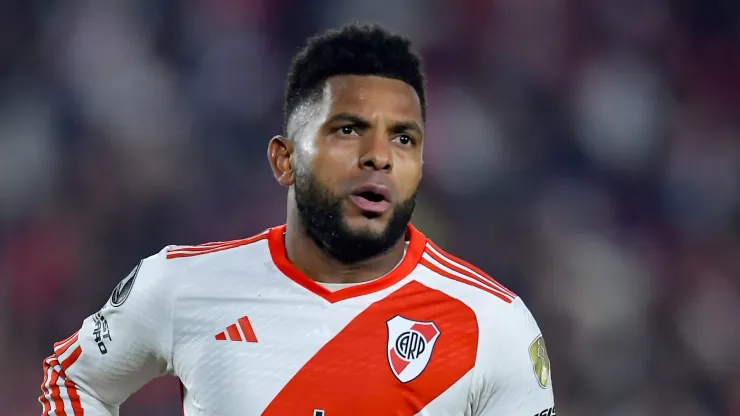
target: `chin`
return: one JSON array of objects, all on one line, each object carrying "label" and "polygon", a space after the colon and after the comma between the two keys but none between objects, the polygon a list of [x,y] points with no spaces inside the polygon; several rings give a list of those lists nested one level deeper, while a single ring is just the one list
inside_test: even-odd
[{"label": "chin", "polygon": [[373,236],[380,236],[385,232],[388,225],[385,216],[369,215],[370,216],[362,215],[357,216],[349,217],[344,217],[344,223],[348,230],[357,235],[365,235],[369,234]]}]

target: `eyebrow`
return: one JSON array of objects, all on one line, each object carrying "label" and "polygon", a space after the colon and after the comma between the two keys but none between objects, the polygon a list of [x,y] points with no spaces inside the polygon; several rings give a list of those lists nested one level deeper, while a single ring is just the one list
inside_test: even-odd
[{"label": "eyebrow", "polygon": [[[368,128],[372,123],[368,120],[353,113],[339,113],[327,119],[326,124],[342,121],[351,123],[361,128]],[[419,124],[415,121],[399,121],[393,123],[390,129],[391,132],[398,133],[405,131],[415,131],[420,134],[423,134],[423,130]]]},{"label": "eyebrow", "polygon": [[348,122],[352,124],[362,128],[366,128],[371,125],[370,121],[354,114],[350,113],[339,113],[327,119],[326,124],[337,122]]}]

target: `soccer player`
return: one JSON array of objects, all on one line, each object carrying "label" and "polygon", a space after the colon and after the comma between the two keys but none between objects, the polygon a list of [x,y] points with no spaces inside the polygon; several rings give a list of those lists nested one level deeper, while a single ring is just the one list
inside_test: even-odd
[{"label": "soccer player", "polygon": [[409,224],[421,176],[425,125],[425,92],[419,57],[410,51],[410,42],[377,26],[350,25],[313,38],[294,59],[285,90],[284,136],[273,137],[268,146],[268,159],[278,183],[288,188],[286,223],[246,239],[189,246],[170,246],[140,262],[118,285],[102,309],[85,320],[78,332],[55,345],[53,354],[45,360],[41,400],[44,415],[117,415],[121,403],[155,376],[174,375],[181,381],[185,416],[264,415],[295,416],[406,415],[555,416],[549,358],[538,326],[521,299],[476,267],[447,253]]}]

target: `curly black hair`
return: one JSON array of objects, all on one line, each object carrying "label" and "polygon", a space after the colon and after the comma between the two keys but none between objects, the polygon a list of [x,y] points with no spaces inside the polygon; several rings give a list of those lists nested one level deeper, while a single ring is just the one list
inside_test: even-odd
[{"label": "curly black hair", "polygon": [[412,86],[419,97],[423,118],[426,114],[425,79],[422,70],[420,56],[411,49],[411,43],[408,38],[390,32],[377,24],[365,24],[351,23],[339,29],[333,29],[308,39],[307,44],[294,58],[287,79],[284,97],[283,131],[288,135],[287,128],[290,117],[297,107],[309,100],[318,98],[327,78],[338,75],[375,75],[400,80]]}]

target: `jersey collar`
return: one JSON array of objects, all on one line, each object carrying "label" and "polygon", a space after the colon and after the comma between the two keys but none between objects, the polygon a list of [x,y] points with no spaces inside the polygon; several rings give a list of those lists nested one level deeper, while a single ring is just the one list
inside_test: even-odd
[{"label": "jersey collar", "polygon": [[397,283],[410,274],[418,264],[422,257],[426,246],[426,237],[409,223],[407,228],[406,239],[409,243],[404,258],[398,266],[386,275],[374,280],[333,291],[326,288],[304,274],[294,266],[292,262],[287,258],[284,239],[286,224],[269,229],[268,239],[270,254],[275,265],[285,275],[303,287],[331,303],[380,291]]}]

